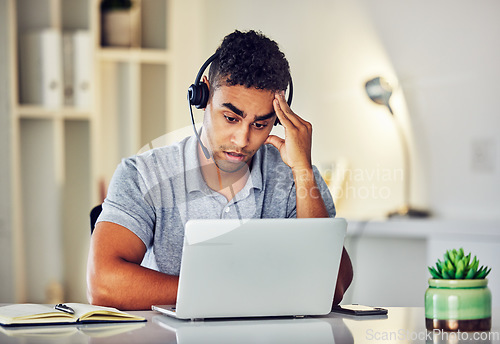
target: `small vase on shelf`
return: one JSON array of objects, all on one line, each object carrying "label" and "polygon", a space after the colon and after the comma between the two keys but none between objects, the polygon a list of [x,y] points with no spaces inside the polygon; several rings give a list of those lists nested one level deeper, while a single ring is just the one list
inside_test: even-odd
[{"label": "small vase on shelf", "polygon": [[138,8],[133,3],[131,0],[103,0],[101,3],[101,29],[102,33],[101,38],[101,42],[102,46],[121,47],[134,47],[138,46],[139,12]]}]

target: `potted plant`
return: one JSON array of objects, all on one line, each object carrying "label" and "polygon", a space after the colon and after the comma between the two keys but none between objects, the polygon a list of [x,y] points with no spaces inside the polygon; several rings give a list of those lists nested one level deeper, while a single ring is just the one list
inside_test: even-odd
[{"label": "potted plant", "polygon": [[449,331],[487,331],[491,329],[491,293],[487,285],[488,281],[486,277],[492,269],[484,266],[479,267],[479,261],[475,256],[471,261],[471,253],[465,256],[463,248],[445,251],[444,262],[438,259],[435,267],[427,267],[432,276],[429,280],[429,287],[425,294],[425,308],[426,326],[427,330],[439,329]]},{"label": "potted plant", "polygon": [[103,0],[100,5],[102,22],[102,46],[112,46],[127,47],[134,46],[137,35],[138,25],[138,15],[134,11],[134,5],[132,0]]}]

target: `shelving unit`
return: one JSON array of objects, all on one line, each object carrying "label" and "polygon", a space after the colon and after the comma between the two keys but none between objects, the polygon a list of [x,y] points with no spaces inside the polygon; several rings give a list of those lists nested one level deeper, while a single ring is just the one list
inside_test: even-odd
[{"label": "shelving unit", "polygon": [[[3,282],[0,292],[0,302],[48,302],[47,289],[55,286],[55,297],[63,297],[65,301],[86,302],[86,266],[90,236],[88,215],[91,208],[102,201],[100,185],[108,183],[121,159],[136,153],[156,138],[188,121],[188,116],[180,120],[171,114],[186,110],[185,93],[196,71],[178,72],[176,67],[184,68],[189,62],[198,65],[203,58],[196,47],[191,49],[188,57],[180,52],[190,44],[189,36],[200,30],[202,0],[135,0],[135,6],[140,6],[141,20],[140,48],[100,47],[100,0],[0,0],[0,8],[6,12],[1,16],[8,30],[0,33],[0,42],[6,42],[7,52],[0,56],[0,70],[8,74],[8,92],[0,97],[0,108],[9,109],[5,115],[7,149],[0,151],[7,156],[5,167],[0,169],[1,177],[7,181],[0,185],[7,195],[1,199],[10,213],[0,213],[0,236],[6,249],[0,250],[0,260],[7,263],[1,264]],[[21,82],[20,78],[19,45],[22,34],[28,30],[54,29],[61,33],[66,30],[89,30],[92,36],[93,90],[91,106],[85,109],[69,106],[51,108],[25,102],[20,97]],[[57,295],[57,286],[61,287],[65,295]],[[9,57],[3,66],[1,56]]]},{"label": "shelving unit", "polygon": [[[85,212],[71,211],[81,206],[88,208],[96,196],[91,170],[92,162],[91,152],[93,134],[90,128],[96,116],[94,106],[84,109],[65,106],[49,108],[39,104],[27,103],[21,96],[21,88],[26,87],[20,80],[20,41],[23,34],[34,30],[53,29],[62,32],[68,30],[91,30],[89,13],[92,5],[90,1],[72,0],[13,0],[5,2],[10,13],[9,20],[11,38],[8,48],[12,73],[10,84],[11,94],[11,141],[12,153],[10,161],[11,171],[12,218],[11,227],[14,260],[11,279],[14,292],[9,295],[2,295],[3,301],[21,301],[44,302],[49,301],[49,292],[56,298],[66,297],[80,299],[77,285],[85,281],[83,270],[71,264],[78,251],[78,247],[88,251],[88,222]],[[83,278],[75,279],[66,277],[74,272]],[[58,285],[67,290],[65,295],[57,292]],[[47,288],[55,285],[56,289],[51,291]]]}]

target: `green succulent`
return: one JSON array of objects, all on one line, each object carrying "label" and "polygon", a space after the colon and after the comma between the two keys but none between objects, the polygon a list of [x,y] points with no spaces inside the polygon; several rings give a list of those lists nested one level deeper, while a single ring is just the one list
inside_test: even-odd
[{"label": "green succulent", "polygon": [[429,271],[434,279],[484,279],[489,273],[492,270],[486,266],[482,266],[478,270],[479,264],[479,259],[478,261],[475,255],[471,262],[471,252],[466,256],[462,247],[458,251],[455,249],[446,251],[444,255],[444,261],[437,259],[436,268],[432,267],[428,267]]}]

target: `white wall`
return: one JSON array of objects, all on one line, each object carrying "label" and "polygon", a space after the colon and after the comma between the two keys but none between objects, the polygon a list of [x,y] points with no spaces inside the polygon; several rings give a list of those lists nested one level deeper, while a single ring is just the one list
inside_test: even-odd
[{"label": "white wall", "polygon": [[[401,152],[394,124],[385,108],[371,103],[364,94],[363,83],[372,76],[383,75],[397,87],[393,99],[393,108],[408,132],[412,154],[412,204],[430,208],[435,214],[447,217],[498,217],[500,202],[500,177],[499,149],[500,125],[498,88],[495,78],[499,76],[500,46],[495,42],[500,32],[500,3],[494,0],[474,4],[465,0],[434,2],[428,1],[369,0],[257,1],[214,0],[204,3],[204,52],[207,57],[213,52],[225,35],[236,29],[258,29],[278,42],[289,59],[295,88],[293,110],[314,124],[313,163],[322,166],[343,157],[347,159],[351,173],[342,197],[338,202],[339,215],[351,218],[372,218],[382,216],[400,205],[402,200]],[[478,141],[480,154],[483,146],[492,168],[472,166],[472,144]]]},{"label": "white wall", "polygon": [[500,76],[500,46],[497,41],[500,36],[500,2],[493,0],[474,2],[462,0],[429,1],[363,0],[396,71],[410,107],[411,118],[422,165],[427,178],[426,188],[429,194],[429,204],[436,213],[446,217],[500,218],[500,102],[498,80]]}]

